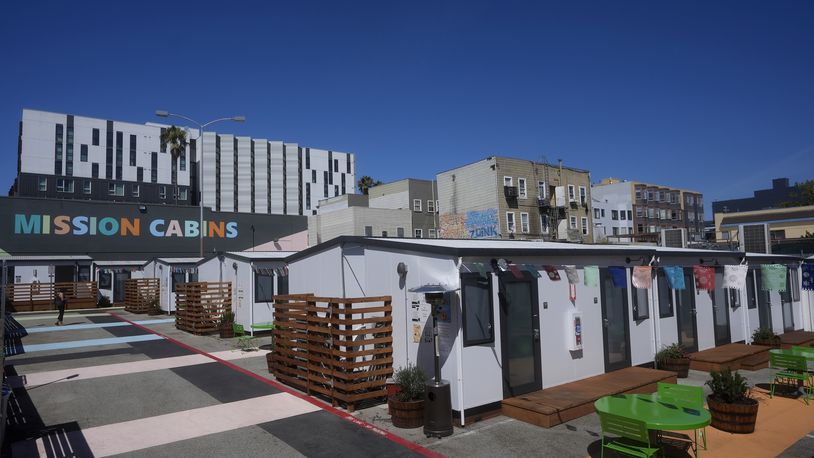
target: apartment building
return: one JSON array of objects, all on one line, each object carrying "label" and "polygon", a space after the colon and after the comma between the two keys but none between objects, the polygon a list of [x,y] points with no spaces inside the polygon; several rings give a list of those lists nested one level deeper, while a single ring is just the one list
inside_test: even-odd
[{"label": "apartment building", "polygon": [[537,239],[589,243],[593,241],[590,181],[589,171],[564,166],[548,164],[527,160],[493,156],[480,161],[440,173],[437,177],[440,214],[441,238],[476,238]]},{"label": "apartment building", "polygon": [[424,180],[409,178],[369,188],[369,208],[392,209],[402,209],[410,211],[411,219],[411,229],[409,237],[420,238],[437,238],[439,225],[438,210],[437,186],[435,180]]},{"label": "apartment building", "polygon": [[288,215],[311,215],[316,213],[316,203],[322,199],[355,192],[355,159],[353,154],[306,147],[292,143],[210,132],[204,132],[201,143],[197,129],[188,129],[187,149],[175,160],[161,144],[161,133],[168,125],[152,123],[139,124],[25,109],[21,120],[18,144],[18,176],[10,194],[18,196],[147,203],[198,204],[198,172],[202,172],[202,199],[205,206],[215,211]]},{"label": "apartment building", "polygon": [[594,220],[595,224],[594,241],[605,243],[628,243],[637,242],[658,243],[662,229],[686,228],[688,241],[702,241],[704,237],[703,204],[703,195],[698,192],[658,185],[608,178],[597,184],[592,186]]}]

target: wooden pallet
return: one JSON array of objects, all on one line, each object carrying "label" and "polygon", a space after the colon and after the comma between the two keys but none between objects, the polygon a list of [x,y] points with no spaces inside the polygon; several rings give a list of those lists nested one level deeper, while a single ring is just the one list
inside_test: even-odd
[{"label": "wooden pallet", "polygon": [[765,354],[765,361],[768,361],[768,350],[772,347],[759,345],[750,345],[738,343],[733,343],[689,354],[691,369],[708,372],[713,371],[719,371],[725,368],[733,370],[739,370],[744,363],[744,369],[753,368],[761,365]]},{"label": "wooden pallet", "polygon": [[190,282],[176,285],[176,328],[199,335],[209,334],[218,331],[223,313],[232,308],[232,282]]},{"label": "wooden pallet", "polygon": [[57,310],[54,301],[57,291],[63,291],[66,302],[66,309],[80,309],[97,307],[98,286],[96,282],[60,282],[58,283],[28,283],[10,284],[6,286],[6,293],[10,309],[15,312]]},{"label": "wooden pallet", "polygon": [[618,394],[633,393],[651,393],[657,391],[658,382],[676,383],[677,376],[674,372],[638,367],[631,367],[608,373],[502,400],[501,410],[504,415],[539,426],[548,428],[589,414],[594,412],[594,402],[601,397]]},{"label": "wooden pallet", "polygon": [[124,281],[125,293],[125,310],[132,313],[147,313],[159,299],[159,284],[160,280],[156,278],[143,278],[141,279],[129,279]]},{"label": "wooden pallet", "polygon": [[793,346],[814,346],[814,332],[798,330],[796,331],[788,331],[778,336],[781,347],[787,349]]},{"label": "wooden pallet", "polygon": [[317,393],[330,399],[333,405],[343,404],[352,412],[358,403],[366,400],[386,397],[386,379],[393,374],[391,297],[345,298],[319,298],[312,295],[275,296],[274,324],[275,349],[272,358],[272,371],[279,380],[310,393]]}]

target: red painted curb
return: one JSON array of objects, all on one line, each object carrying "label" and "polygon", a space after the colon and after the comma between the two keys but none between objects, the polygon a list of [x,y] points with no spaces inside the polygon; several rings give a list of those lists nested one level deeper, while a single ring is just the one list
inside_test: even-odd
[{"label": "red painted curb", "polygon": [[248,370],[179,341],[173,338],[136,323],[115,313],[109,313],[114,317],[148,332],[159,336],[179,346],[207,357],[232,369],[242,373],[310,403],[347,421],[382,436],[389,440],[429,458],[442,458],[445,456],[375,426],[314,398],[298,392],[280,383],[261,376]]}]

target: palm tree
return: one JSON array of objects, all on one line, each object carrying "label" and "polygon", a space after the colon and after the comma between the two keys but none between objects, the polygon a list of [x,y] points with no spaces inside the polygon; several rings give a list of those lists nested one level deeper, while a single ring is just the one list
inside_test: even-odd
[{"label": "palm tree", "polygon": [[363,195],[368,195],[369,188],[382,184],[381,180],[375,180],[369,176],[362,176],[359,180],[357,184],[358,188]]},{"label": "palm tree", "polygon": [[173,125],[163,130],[160,138],[162,149],[169,147],[172,160],[172,172],[173,176],[172,183],[175,187],[174,195],[176,205],[178,198],[177,171],[177,162],[179,157],[186,152],[187,144],[187,135],[186,131],[174,125]]}]

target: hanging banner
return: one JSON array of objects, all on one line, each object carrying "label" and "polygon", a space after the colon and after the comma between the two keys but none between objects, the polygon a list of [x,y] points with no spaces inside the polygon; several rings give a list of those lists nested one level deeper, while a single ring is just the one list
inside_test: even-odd
[{"label": "hanging banner", "polygon": [[761,282],[762,290],[767,291],[779,291],[783,292],[786,291],[787,273],[787,269],[785,265],[777,264],[765,264],[761,266]]},{"label": "hanging banner", "polygon": [[651,266],[635,266],[633,269],[632,278],[632,282],[634,287],[640,289],[650,289],[652,286],[652,270]]},{"label": "hanging banner", "polygon": [[684,290],[686,287],[684,279],[683,267],[679,266],[663,266],[662,268],[664,271],[668,281],[669,287],[675,290]]},{"label": "hanging banner", "polygon": [[525,278],[522,271],[521,271],[517,265],[513,264],[508,264],[508,268],[515,278],[522,280]]},{"label": "hanging banner", "polygon": [[590,287],[598,287],[599,283],[599,268],[596,266],[584,266],[583,270],[584,282],[585,286]]},{"label": "hanging banner", "polygon": [[814,291],[814,264],[806,264],[801,265],[802,273],[802,289],[810,291]]},{"label": "hanging banner", "polygon": [[711,291],[715,289],[715,271],[713,267],[697,265],[693,267],[696,289],[699,290],[706,290]]},{"label": "hanging banner", "polygon": [[541,275],[538,270],[534,265],[527,264],[523,264],[524,269],[530,273],[530,274],[536,278],[541,278]]},{"label": "hanging banner", "polygon": [[627,288],[626,268],[613,266],[607,268],[611,276],[614,287],[621,288]]},{"label": "hanging banner", "polygon": [[577,268],[573,265],[565,265],[564,268],[568,282],[573,285],[579,284],[579,277]]},{"label": "hanging banner", "polygon": [[551,281],[558,281],[562,280],[557,270],[554,266],[550,265],[543,266],[543,268],[546,273]]},{"label": "hanging banner", "polygon": [[723,288],[742,290],[746,289],[746,278],[748,271],[748,265],[724,265],[724,273]]}]

